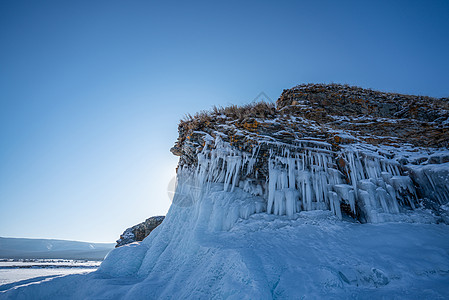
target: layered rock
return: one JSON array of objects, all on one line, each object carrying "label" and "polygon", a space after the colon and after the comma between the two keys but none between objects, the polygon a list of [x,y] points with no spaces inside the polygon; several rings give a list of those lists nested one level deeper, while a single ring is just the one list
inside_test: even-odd
[{"label": "layered rock", "polygon": [[137,241],[141,241],[149,235],[155,228],[161,224],[165,217],[163,216],[155,216],[147,219],[143,222],[136,225],[125,230],[121,236],[120,234],[120,239],[116,241],[116,248],[124,245],[132,243]]},{"label": "layered rock", "polygon": [[303,115],[332,129],[349,131],[359,139],[372,144],[386,144],[401,145],[405,143],[410,143],[416,146],[439,147],[448,147],[449,137],[448,133],[449,127],[449,98],[438,99],[425,96],[404,95],[395,93],[387,93],[343,85],[331,84],[332,85],[311,84],[307,85],[301,85],[288,90],[284,90],[277,102],[277,108],[288,110],[291,115]]},{"label": "layered rock", "polygon": [[278,215],[291,215],[303,210],[332,210],[340,219],[346,216],[364,222],[378,222],[400,220],[418,208],[431,208],[439,221],[447,221],[447,210],[441,209],[449,200],[449,109],[448,99],[385,93],[341,85],[308,84],[295,87],[282,93],[276,104],[258,103],[241,107],[214,108],[212,112],[203,112],[182,121],[179,126],[180,137],[171,151],[180,157],[178,173],[188,177],[195,177],[196,184],[222,183],[224,191],[233,191],[236,187],[264,199],[263,204],[258,203],[240,213],[240,217],[263,211]]}]

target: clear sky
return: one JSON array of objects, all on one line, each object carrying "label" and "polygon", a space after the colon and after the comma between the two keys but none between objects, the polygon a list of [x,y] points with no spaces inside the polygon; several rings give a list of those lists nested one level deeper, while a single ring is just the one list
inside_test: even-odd
[{"label": "clear sky", "polygon": [[307,82],[343,83],[387,91],[443,97],[449,97],[449,1],[207,1],[19,1],[0,1],[0,236],[56,238],[103,242],[114,242],[123,230],[151,216],[165,214],[170,204],[167,194],[168,183],[174,177],[177,158],[168,151],[177,138],[177,121],[186,114],[220,105],[249,103],[262,91],[275,101],[284,88]]}]

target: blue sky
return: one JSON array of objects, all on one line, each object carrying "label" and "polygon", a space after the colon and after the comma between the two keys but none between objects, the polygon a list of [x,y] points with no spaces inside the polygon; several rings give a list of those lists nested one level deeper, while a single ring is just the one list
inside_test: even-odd
[{"label": "blue sky", "polygon": [[185,114],[207,109],[214,105],[243,104],[251,101],[262,91],[275,101],[284,88],[307,82],[338,82],[387,91],[443,97],[449,97],[449,2],[445,1],[222,1],[218,2],[130,1],[0,1],[0,236],[56,238],[103,242],[113,242],[123,230],[153,215],[165,214],[170,204],[166,187],[174,175],[177,158],[168,151],[177,138],[177,123]]}]

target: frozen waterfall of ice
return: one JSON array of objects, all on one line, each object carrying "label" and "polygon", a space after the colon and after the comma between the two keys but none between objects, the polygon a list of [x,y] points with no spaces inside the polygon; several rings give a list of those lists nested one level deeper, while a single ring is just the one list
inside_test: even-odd
[{"label": "frozen waterfall of ice", "polygon": [[[195,172],[189,169],[189,178],[194,177],[198,190],[206,189],[213,183],[222,184],[223,190],[232,192],[236,187],[240,187],[246,192],[264,198],[266,205],[266,213],[291,216],[300,211],[329,210],[342,219],[341,203],[349,205],[349,212],[354,215],[359,214],[368,222],[375,223],[396,220],[395,216],[407,209],[415,209],[418,202],[416,190],[410,177],[395,160],[390,159],[374,151],[369,151],[361,147],[347,146],[337,153],[333,152],[330,144],[311,140],[301,141],[295,145],[277,144],[270,144],[270,151],[268,159],[268,180],[262,180],[254,170],[260,145],[253,148],[253,153],[248,153],[238,150],[218,137],[214,140],[207,139],[202,151],[198,155],[198,165]],[[339,158],[344,161],[344,166],[339,169],[334,162]],[[447,196],[439,196],[447,202]],[[187,171],[181,169],[181,174]]]}]

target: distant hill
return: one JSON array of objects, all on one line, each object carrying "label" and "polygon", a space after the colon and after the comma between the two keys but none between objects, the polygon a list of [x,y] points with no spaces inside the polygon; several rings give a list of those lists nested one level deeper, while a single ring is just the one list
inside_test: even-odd
[{"label": "distant hill", "polygon": [[115,244],[113,243],[93,243],[51,239],[39,239],[17,238],[6,238],[0,237],[0,258],[27,259],[78,259],[99,260],[103,260],[107,253],[114,248]]}]

